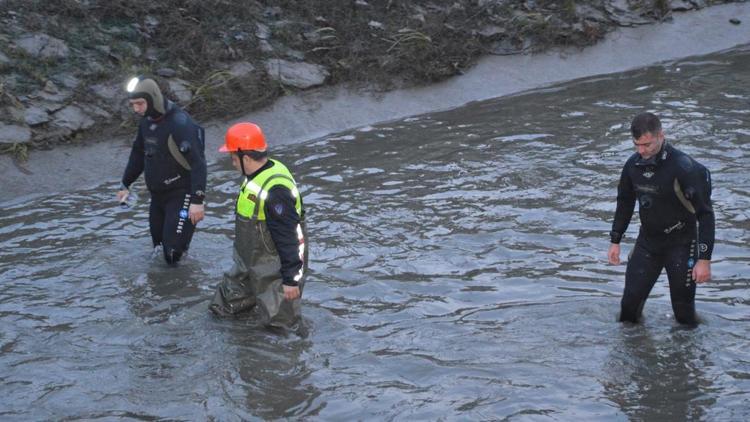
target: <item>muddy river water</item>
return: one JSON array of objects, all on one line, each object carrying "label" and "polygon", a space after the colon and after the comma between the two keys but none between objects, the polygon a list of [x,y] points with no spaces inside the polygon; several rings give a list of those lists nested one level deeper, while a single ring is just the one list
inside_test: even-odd
[{"label": "muddy river water", "polygon": [[[218,321],[206,312],[214,287],[231,263],[232,207],[239,179],[227,160],[209,168],[210,202],[186,262],[174,270],[151,256],[147,222],[148,195],[138,181],[139,198],[130,209],[120,208],[113,200],[116,183],[56,196],[54,174],[41,190],[49,196],[3,203],[0,213],[0,420],[249,420],[258,419],[363,420],[747,420],[750,415],[750,160],[750,46],[619,74],[590,78],[446,111],[372,126],[274,150],[296,175],[307,205],[312,266],[303,302],[304,328],[284,336],[266,331],[251,318]],[[691,330],[674,323],[664,274],[653,290],[640,325],[626,327],[616,322],[625,268],[605,263],[619,171],[633,149],[628,130],[631,117],[646,109],[660,114],[668,140],[712,169],[717,227],[712,282],[699,286],[696,301],[702,324]],[[634,221],[623,244],[623,256],[630,250],[638,227]]]}]

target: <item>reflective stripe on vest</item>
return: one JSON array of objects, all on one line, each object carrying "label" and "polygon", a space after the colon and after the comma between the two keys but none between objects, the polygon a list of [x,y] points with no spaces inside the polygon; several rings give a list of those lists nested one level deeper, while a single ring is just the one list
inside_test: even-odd
[{"label": "reflective stripe on vest", "polygon": [[240,189],[240,193],[237,200],[236,212],[240,215],[249,219],[256,218],[260,221],[266,221],[265,208],[265,200],[267,199],[268,191],[275,186],[283,186],[289,189],[295,199],[295,208],[299,216],[301,216],[302,208],[302,199],[292,175],[287,168],[281,162],[271,159],[274,165],[258,174],[251,180],[246,178]]}]

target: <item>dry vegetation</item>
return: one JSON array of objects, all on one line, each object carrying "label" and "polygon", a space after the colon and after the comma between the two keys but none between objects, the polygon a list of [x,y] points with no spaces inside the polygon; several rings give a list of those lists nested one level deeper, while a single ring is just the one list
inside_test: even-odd
[{"label": "dry vegetation", "polygon": [[[594,43],[618,23],[605,16],[605,0],[479,0],[450,1],[348,0],[267,1],[239,0],[0,0],[0,39],[6,46],[24,33],[44,33],[62,40],[71,48],[66,60],[46,60],[29,57],[17,49],[0,48],[13,61],[0,65],[0,77],[12,76],[13,83],[3,85],[3,95],[19,97],[42,88],[53,74],[70,73],[82,82],[74,97],[77,102],[97,101],[85,87],[138,74],[153,75],[166,67],[188,83],[194,99],[186,106],[197,118],[229,117],[261,107],[292,89],[275,81],[265,72],[264,62],[274,57],[323,65],[330,73],[327,84],[350,83],[380,89],[430,83],[461,73],[483,55],[541,51],[554,46],[586,46]],[[669,11],[668,0],[630,0],[654,19],[663,18]],[[225,69],[235,62],[248,62],[257,69],[239,78],[231,76]],[[122,121],[109,122],[112,127],[122,126]]]}]

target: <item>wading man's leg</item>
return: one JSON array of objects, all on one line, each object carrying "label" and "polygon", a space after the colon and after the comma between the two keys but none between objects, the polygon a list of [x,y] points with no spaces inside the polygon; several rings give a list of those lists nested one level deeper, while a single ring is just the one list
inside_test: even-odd
[{"label": "wading man's leg", "polygon": [[188,250],[194,231],[194,227],[188,216],[188,211],[190,203],[190,194],[183,192],[175,192],[169,194],[164,207],[164,213],[163,236],[162,240],[164,257],[168,265],[176,265],[184,253]]},{"label": "wading man's leg", "polygon": [[164,219],[165,215],[163,205],[163,197],[153,194],[152,195],[149,208],[149,225],[153,246],[154,247],[162,244],[163,237]]},{"label": "wading man's leg", "polygon": [[672,306],[676,320],[682,324],[693,325],[697,324],[697,319],[695,313],[695,306],[694,302],[696,290],[696,284],[692,277],[692,271],[696,258],[694,257],[695,243],[675,247],[667,254],[665,267],[668,275],[670,290],[670,294]]},{"label": "wading man's leg", "polygon": [[256,306],[256,296],[249,278],[247,270],[240,260],[235,257],[235,263],[231,269],[225,274],[221,283],[217,286],[214,297],[208,308],[216,315],[222,317],[234,316],[250,310]]},{"label": "wading man's leg", "polygon": [[663,267],[663,257],[661,256],[652,254],[640,245],[640,239],[635,244],[632,256],[629,258],[626,270],[624,293],[621,302],[621,311],[619,321],[637,323],[640,319],[643,307],[648,296],[660,274]]}]

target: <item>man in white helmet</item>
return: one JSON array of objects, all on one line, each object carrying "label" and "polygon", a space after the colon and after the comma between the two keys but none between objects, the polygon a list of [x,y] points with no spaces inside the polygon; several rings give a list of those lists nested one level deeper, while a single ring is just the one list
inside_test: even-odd
[{"label": "man in white helmet", "polygon": [[129,193],[129,186],[143,173],[147,187],[151,195],[149,223],[153,246],[162,247],[164,258],[169,265],[175,265],[188,249],[197,223],[203,219],[207,171],[204,149],[204,131],[188,114],[173,103],[164,98],[158,85],[153,79],[138,77],[131,80],[127,87],[130,105],[136,113],[142,116],[127,166],[124,172],[121,189],[117,193],[118,200],[124,201]]}]

